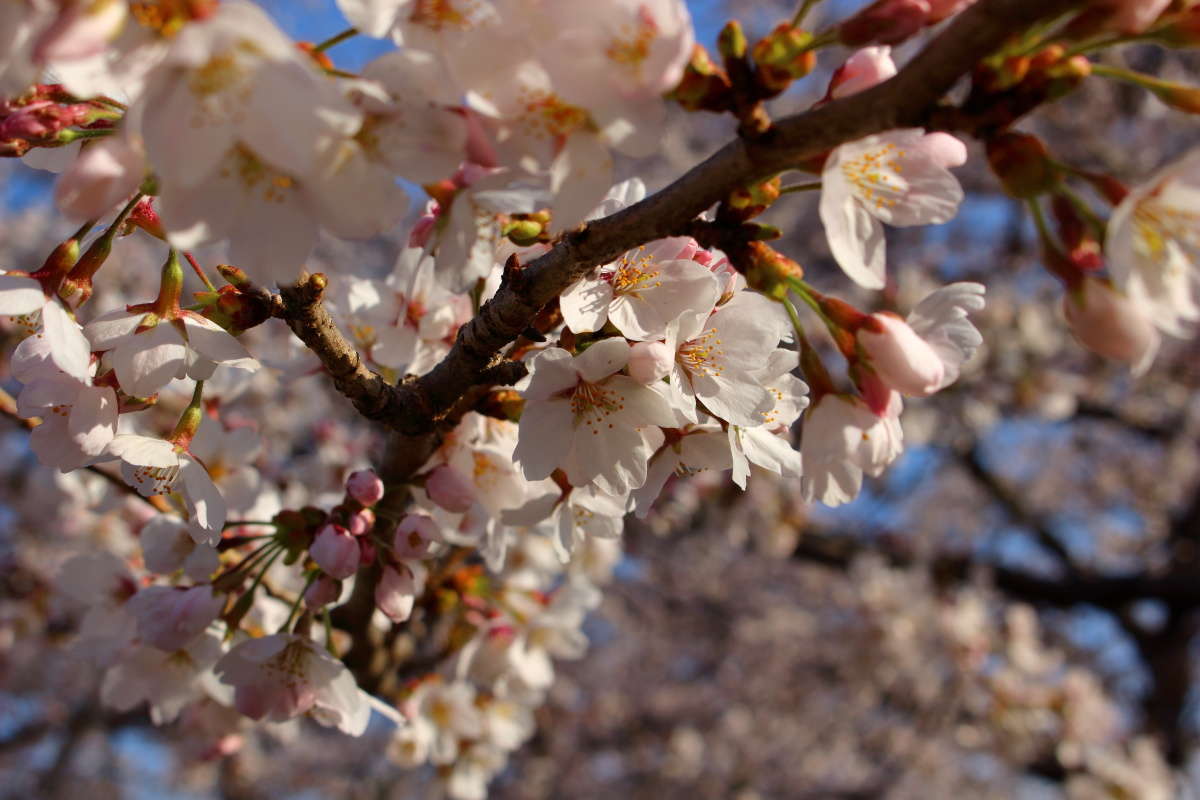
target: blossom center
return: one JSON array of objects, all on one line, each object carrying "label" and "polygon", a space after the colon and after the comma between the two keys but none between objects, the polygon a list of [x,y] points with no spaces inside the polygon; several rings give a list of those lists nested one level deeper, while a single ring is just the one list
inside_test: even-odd
[{"label": "blossom center", "polygon": [[520,110],[518,124],[525,135],[533,137],[554,139],[563,138],[585,126],[588,120],[588,113],[583,109],[568,103],[552,92],[539,89],[532,90],[524,89],[518,99]]},{"label": "blossom center", "polygon": [[146,489],[152,495],[168,494],[178,477],[180,467],[176,464],[168,467],[158,467],[141,465],[134,468],[132,474],[133,480],[138,486]]},{"label": "blossom center", "polygon": [[471,26],[471,18],[478,4],[470,1],[456,4],[455,0],[416,0],[409,20],[414,24],[422,26],[439,33],[447,29],[469,30]]},{"label": "blossom center", "polygon": [[261,197],[264,202],[280,204],[288,199],[289,192],[295,185],[295,181],[289,176],[276,172],[268,167],[251,153],[239,146],[235,151],[232,165],[228,164],[221,167],[220,174],[222,178],[236,178],[247,192],[261,191]]},{"label": "blossom center", "polygon": [[611,416],[623,410],[624,404],[616,393],[599,385],[581,380],[571,395],[570,405],[577,426],[581,424],[587,426],[595,436],[602,427],[613,428],[613,423],[605,421]]},{"label": "blossom center", "polygon": [[677,359],[689,373],[695,376],[712,377],[721,375],[724,371],[719,359],[723,356],[722,341],[718,336],[717,327],[712,327],[696,338],[684,344],[679,350]]},{"label": "blossom center", "polygon": [[639,77],[643,65],[649,55],[651,45],[658,33],[658,26],[647,8],[643,7],[638,10],[637,20],[631,23],[627,22],[621,25],[617,35],[610,41],[605,50],[605,54],[610,61],[634,75]]},{"label": "blossom center", "polygon": [[1160,202],[1153,198],[1148,198],[1135,206],[1133,220],[1139,243],[1149,256],[1156,258],[1162,257],[1172,241],[1191,248],[1200,247],[1200,213],[1195,212]]},{"label": "blossom center", "polygon": [[844,161],[841,165],[843,174],[857,196],[865,203],[878,209],[894,207],[898,201],[898,195],[906,189],[906,183],[899,175],[904,170],[900,161],[905,155],[905,151],[900,149],[895,144],[889,143],[865,152],[855,158]]},{"label": "blossom center", "polygon": [[640,298],[640,291],[660,287],[663,281],[657,280],[661,272],[650,268],[654,261],[653,256],[639,256],[633,259],[625,255],[608,270],[601,273],[601,278],[612,286],[614,295],[623,295]]}]

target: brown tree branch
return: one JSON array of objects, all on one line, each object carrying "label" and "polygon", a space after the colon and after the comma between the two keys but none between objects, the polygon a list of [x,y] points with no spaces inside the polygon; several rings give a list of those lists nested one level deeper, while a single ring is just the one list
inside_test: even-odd
[{"label": "brown tree branch", "polygon": [[1077,567],[1068,549],[1042,519],[1028,509],[1021,499],[1019,493],[1010,488],[984,464],[979,445],[975,445],[959,454],[959,460],[970,476],[1003,508],[1005,513],[1015,522],[1031,530],[1037,541],[1054,555],[1062,568],[1069,572],[1075,571]]},{"label": "brown tree branch", "polygon": [[[1072,575],[1064,577],[1046,577],[1022,570],[981,562],[969,556],[947,554],[921,560],[939,583],[950,584],[966,581],[975,569],[984,568],[990,573],[994,587],[1011,598],[1035,605],[1064,608],[1080,605],[1090,605],[1119,612],[1138,600],[1149,599],[1161,600],[1173,609],[1200,610],[1200,580],[1194,572],[1156,574],[1147,572],[1124,575]],[[837,569],[845,569],[860,554],[876,553],[895,566],[908,566],[918,563],[917,555],[897,537],[883,536],[871,542],[864,542],[854,535],[822,532],[809,529],[803,532],[792,554],[793,558],[820,564]]]},{"label": "brown tree branch", "polygon": [[738,187],[762,180],[823,154],[840,144],[891,129],[923,125],[942,96],[984,56],[994,51],[1011,35],[1042,19],[1057,15],[1081,4],[1082,0],[982,0],[965,11],[892,79],[868,90],[778,122],[760,138],[733,141],[667,187],[632,206],[564,235],[549,252],[507,275],[496,295],[460,330],[451,352],[430,372],[392,388],[363,365],[356,351],[343,340],[319,302],[323,283],[315,275],[284,291],[282,317],[324,363],[338,387],[364,415],[410,437],[426,436],[485,371],[499,362],[499,352],[530,325],[538,311],[586,272],[641,244],[671,235]]}]

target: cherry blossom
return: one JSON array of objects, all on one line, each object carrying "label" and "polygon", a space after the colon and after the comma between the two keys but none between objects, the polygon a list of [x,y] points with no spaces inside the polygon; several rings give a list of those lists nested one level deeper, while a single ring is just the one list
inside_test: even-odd
[{"label": "cherry blossom", "polygon": [[703,312],[683,315],[668,331],[667,342],[676,352],[669,391],[674,407],[686,421],[698,421],[695,408],[697,401],[712,415],[735,424],[751,426],[762,423],[761,415],[775,403],[771,391],[762,384],[759,373],[767,367],[778,342],[790,334],[790,328],[780,306],[753,291],[740,291],[710,314]]},{"label": "cherry blossom", "polygon": [[957,380],[961,366],[982,343],[982,337],[967,319],[967,312],[982,309],[984,286],[971,283],[955,283],[932,293],[916,307],[907,322],[888,312],[872,314],[857,331],[857,340],[877,376],[891,389],[911,397],[926,397]]},{"label": "cherry blossom", "polygon": [[195,542],[214,545],[219,541],[226,517],[225,501],[203,465],[183,448],[170,441],[133,434],[118,434],[107,446],[104,459],[121,459],[121,469],[124,479],[144,497],[175,492],[179,492],[188,515],[189,530]]},{"label": "cherry blossom", "polygon": [[171,652],[182,649],[202,633],[216,618],[225,604],[225,598],[215,593],[211,586],[202,585],[189,588],[162,586],[145,587],[129,600],[128,608],[137,620],[139,638],[144,642],[165,651]]},{"label": "cherry blossom", "polygon": [[819,501],[830,506],[838,506],[855,498],[861,488],[863,473],[876,476],[898,456],[903,448],[899,417],[902,404],[899,395],[893,392],[889,406],[883,415],[877,415],[858,398],[845,395],[830,394],[814,400],[805,416],[801,451],[803,460],[802,490],[806,499]]},{"label": "cherry blossom", "polygon": [[609,339],[596,343],[576,357],[559,348],[546,348],[530,362],[530,381],[524,392],[526,403],[514,456],[529,480],[546,478],[557,468],[563,468],[571,485],[581,486],[598,479],[614,491],[624,492],[645,482],[647,461],[662,435],[653,425],[671,425],[674,418],[663,397],[629,377],[615,374],[629,361],[629,346],[623,339]]},{"label": "cherry blossom", "polygon": [[6,271],[0,273],[0,315],[16,317],[38,337],[45,340],[45,351],[57,367],[68,375],[85,383],[90,377],[89,369],[91,348],[79,325],[71,316],[54,293],[46,290],[40,281],[24,273]]},{"label": "cherry blossom", "polygon": [[372,710],[367,697],[357,686],[344,665],[311,640],[297,635],[281,633],[240,642],[217,662],[215,671],[221,682],[234,687],[234,702],[239,711],[253,719],[280,722],[308,713],[324,724],[331,725],[352,736],[362,735],[366,728]]},{"label": "cherry blossom", "polygon": [[43,421],[31,432],[30,443],[42,463],[66,471],[86,465],[102,454],[117,431],[117,396],[111,387],[93,385],[91,378],[83,382],[62,372],[51,360],[53,354],[50,344],[42,337],[30,337],[14,352],[12,362],[13,376],[25,384],[17,398],[17,413],[24,417],[39,417]]},{"label": "cherry blossom", "polygon": [[608,320],[628,339],[645,341],[661,338],[665,333],[667,326],[685,312],[703,313],[715,306],[719,296],[717,284],[711,272],[691,259],[678,257],[683,247],[680,239],[667,239],[625,254],[613,263],[598,268],[594,274],[577,282],[563,292],[559,302],[567,325],[577,334],[600,330]]},{"label": "cherry blossom", "polygon": [[865,288],[878,289],[884,287],[885,245],[882,223],[898,226],[941,224],[954,217],[963,196],[961,186],[948,168],[966,163],[966,147],[952,136],[942,133],[926,133],[920,129],[903,129],[875,135],[840,146],[830,155],[823,170],[820,214],[834,258],[851,279]]},{"label": "cherry blossom", "polygon": [[168,515],[158,515],[145,524],[139,534],[144,560],[147,570],[166,576],[180,569],[186,577],[199,581],[207,580],[218,567],[219,557],[215,548],[209,545],[196,542],[189,533],[189,527],[186,522]]},{"label": "cherry blossom", "polygon": [[1128,297],[1104,281],[1089,277],[1083,280],[1078,287],[1069,288],[1063,299],[1063,311],[1074,335],[1084,346],[1105,357],[1130,364],[1134,375],[1143,374],[1154,358],[1162,340],[1151,317]]},{"label": "cherry blossom", "polygon": [[201,678],[217,661],[223,652],[220,637],[210,632],[194,638],[186,647],[170,652],[154,647],[139,645],[130,649],[105,673],[101,689],[101,699],[106,706],[118,711],[130,711],[144,702],[148,704],[151,721],[156,725],[168,724],[177,719],[183,709],[204,696]]},{"label": "cherry blossom", "polygon": [[1161,331],[1182,338],[1200,317],[1200,310],[1195,301],[1195,286],[1200,277],[1196,266],[1200,253],[1200,212],[1194,200],[1197,185],[1200,180],[1200,150],[1193,150],[1177,161],[1163,168],[1144,184],[1131,190],[1114,210],[1108,225],[1104,249],[1115,286],[1129,297],[1132,302],[1145,308],[1146,314]]},{"label": "cherry blossom", "polygon": [[115,310],[101,316],[87,325],[83,331],[97,351],[106,351],[106,360],[112,367],[125,393],[139,397],[147,397],[156,393],[172,379],[188,377],[201,381],[211,377],[218,364],[229,364],[245,369],[255,369],[258,365],[238,341],[216,323],[192,311],[180,309],[177,300],[183,277],[177,255],[173,250],[164,267],[159,298],[154,302]]},{"label": "cherry blossom", "polygon": [[319,531],[310,550],[310,555],[326,574],[335,579],[345,579],[356,573],[360,565],[361,549],[358,540],[340,525],[328,524]]},{"label": "cherry blossom", "polygon": [[891,57],[891,46],[881,45],[863,48],[853,53],[831,78],[828,92],[829,96],[836,99],[854,94],[889,79],[897,73],[897,68]]}]

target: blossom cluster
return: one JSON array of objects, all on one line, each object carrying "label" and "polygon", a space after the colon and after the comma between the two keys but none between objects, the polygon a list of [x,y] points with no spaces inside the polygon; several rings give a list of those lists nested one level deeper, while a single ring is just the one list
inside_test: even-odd
[{"label": "blossom cluster", "polygon": [[[650,240],[578,275],[501,357],[524,367],[512,389],[484,385],[471,404],[449,410],[412,472],[386,484],[348,456],[319,467],[337,473],[338,491],[283,494],[257,471],[258,440],[230,420],[225,408],[263,371],[299,381],[313,361],[254,348],[251,329],[288,311],[271,289],[296,282],[321,233],[356,240],[394,231],[406,207],[399,179],[422,185],[430,198],[389,275],[337,274],[328,279],[330,316],[367,365],[390,382],[427,375],[453,350],[460,332],[512,276],[585,221],[636,208],[647,192],[638,178],[614,185],[614,156],[655,153],[666,114],[665,92],[687,84],[699,58],[682,0],[612,2],[341,0],[341,9],[359,31],[400,45],[353,76],[335,69],[321,48],[295,46],[258,6],[240,0],[137,4],[112,0],[88,4],[37,2],[6,5],[12,49],[0,66],[0,144],[59,172],[57,205],[83,226],[36,268],[0,272],[0,311],[26,334],[10,359],[18,416],[37,419],[30,445],[43,463],[62,471],[110,468],[156,511],[140,529],[141,559],[85,553],[62,567],[61,588],[86,611],[78,638],[103,675],[103,700],[119,710],[147,704],[156,724],[215,702],[251,720],[281,723],[305,716],[354,736],[364,733],[374,710],[397,726],[390,753],[402,765],[435,764],[451,797],[476,798],[532,731],[532,716],[554,680],[554,661],[584,655],[583,623],[617,562],[625,515],[652,516],[657,499],[687,475],[727,472],[742,489],[755,470],[792,482],[807,501],[848,503],[903,452],[902,398],[925,398],[954,384],[983,341],[968,315],[983,309],[984,286],[963,280],[936,289],[902,316],[890,309],[866,312],[806,281],[799,267],[750,236],[759,208],[727,201],[686,234]],[[1193,198],[1198,160],[1193,154],[1117,200],[1103,246],[1114,281],[1089,275],[1088,234],[1059,203],[1061,246],[1042,230],[1068,289],[1065,315],[1080,339],[1097,352],[1144,366],[1157,348],[1158,329],[1180,336],[1200,315],[1193,296],[1200,234]],[[862,290],[887,287],[886,228],[940,224],[955,217],[964,194],[952,170],[967,162],[967,146],[949,134],[903,127],[842,144],[809,165],[820,174],[819,210],[833,262]],[[403,684],[360,686],[343,637],[399,635],[413,619],[448,630],[448,657],[420,660]],[[98,274],[124,235],[150,236],[165,253],[156,290],[96,309]],[[887,38],[873,37],[832,75],[823,104],[866,90],[896,74]],[[822,325],[846,368],[835,378],[799,313]],[[192,250],[222,241],[228,246],[218,289]],[[1008,143],[988,142],[990,163],[1007,186],[1015,173]],[[968,3],[921,3],[921,26],[939,22]],[[185,261],[205,286],[187,300]],[[781,196],[778,179],[745,190],[770,194]],[[235,748],[237,721],[220,747]]]}]

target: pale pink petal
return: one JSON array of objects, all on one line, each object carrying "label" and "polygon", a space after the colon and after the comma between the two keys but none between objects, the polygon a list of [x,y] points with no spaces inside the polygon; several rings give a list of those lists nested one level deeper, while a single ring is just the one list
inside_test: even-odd
[{"label": "pale pink petal", "polygon": [[83,382],[90,381],[91,372],[90,368],[91,346],[78,324],[57,301],[49,301],[42,308],[43,333],[50,347],[50,355],[55,364],[67,374]]},{"label": "pale pink petal", "polygon": [[47,301],[41,285],[37,280],[20,275],[8,274],[0,274],[0,315],[13,316],[30,314],[41,308]]},{"label": "pale pink petal", "polygon": [[575,358],[575,367],[581,379],[592,383],[596,383],[624,368],[630,358],[630,345],[622,338],[616,337],[602,340],[593,344]]}]

